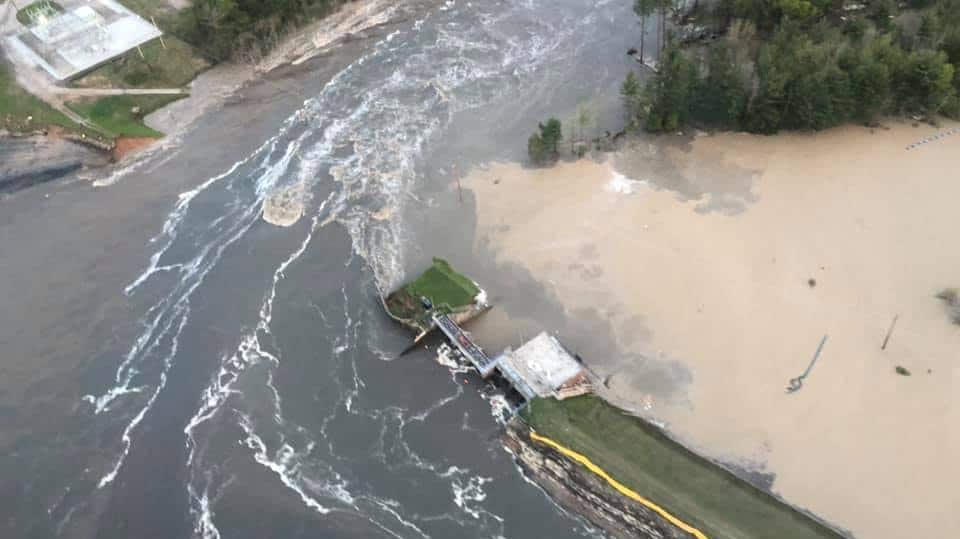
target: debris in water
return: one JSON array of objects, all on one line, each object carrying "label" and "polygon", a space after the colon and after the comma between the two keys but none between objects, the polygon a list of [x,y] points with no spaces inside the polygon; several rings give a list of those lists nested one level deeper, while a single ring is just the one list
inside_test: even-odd
[{"label": "debris in water", "polygon": [[960,325],[960,289],[954,288],[946,288],[936,295],[937,298],[943,300],[947,305],[951,319],[956,324]]},{"label": "debris in water", "polygon": [[263,203],[263,220],[276,226],[287,227],[294,225],[303,215],[305,199],[305,192],[302,184],[298,184],[270,194]]},{"label": "debris in water", "polygon": [[824,335],[820,342],[810,363],[804,372],[799,376],[791,379],[786,390],[787,393],[793,393],[802,388],[803,381],[810,373],[820,356],[824,345],[827,340],[828,336]]}]

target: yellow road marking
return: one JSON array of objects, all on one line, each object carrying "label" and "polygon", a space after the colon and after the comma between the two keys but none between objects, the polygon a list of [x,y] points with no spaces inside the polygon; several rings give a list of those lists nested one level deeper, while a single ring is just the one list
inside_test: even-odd
[{"label": "yellow road marking", "polygon": [[569,458],[581,464],[593,473],[603,479],[620,493],[654,511],[677,527],[699,539],[708,539],[705,534],[674,516],[658,505],[625,486],[613,478],[604,470],[595,464],[587,457],[566,447],[551,439],[540,435],[531,430],[530,436],[534,440],[550,446]]}]

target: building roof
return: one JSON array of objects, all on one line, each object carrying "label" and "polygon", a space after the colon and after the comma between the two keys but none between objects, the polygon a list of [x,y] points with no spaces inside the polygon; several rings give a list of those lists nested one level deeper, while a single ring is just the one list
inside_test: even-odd
[{"label": "building roof", "polygon": [[159,29],[113,0],[59,0],[62,11],[52,9],[39,15],[27,29],[15,36],[9,38],[10,45],[28,61],[41,67],[57,80],[64,80],[77,76],[161,35]]},{"label": "building roof", "polygon": [[528,399],[550,395],[570,380],[583,374],[584,370],[580,362],[569,353],[556,338],[543,332],[516,350],[508,350],[497,360],[497,365],[502,375],[510,381],[516,389]]}]

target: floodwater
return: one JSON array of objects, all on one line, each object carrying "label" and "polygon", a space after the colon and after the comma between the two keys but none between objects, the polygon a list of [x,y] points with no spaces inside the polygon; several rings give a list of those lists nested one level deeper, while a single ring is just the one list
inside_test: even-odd
[{"label": "floodwater", "polygon": [[[631,63],[624,53],[639,32],[628,1],[519,0],[490,2],[399,3],[391,10],[391,22],[301,66],[281,69],[202,119],[171,147],[130,168],[26,190],[0,201],[0,496],[0,534],[4,537],[259,537],[592,537],[598,533],[559,509],[519,472],[498,441],[500,422],[474,375],[438,365],[432,349],[397,357],[410,337],[383,317],[377,297],[422,267],[429,256],[449,256],[471,270],[473,216],[450,189],[454,165],[519,156],[534,124],[550,114],[572,116],[579,101],[589,98],[595,125],[614,126],[618,112],[616,89]],[[290,228],[273,227],[259,217],[267,193],[301,183],[310,196],[302,219]],[[532,285],[516,292],[540,299],[542,291]]]}]

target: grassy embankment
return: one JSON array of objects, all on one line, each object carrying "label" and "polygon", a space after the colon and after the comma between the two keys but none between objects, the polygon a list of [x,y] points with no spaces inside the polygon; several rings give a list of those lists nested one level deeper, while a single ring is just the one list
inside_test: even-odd
[{"label": "grassy embankment", "polygon": [[429,325],[427,312],[421,303],[420,297],[429,298],[436,310],[449,313],[473,304],[480,290],[475,283],[465,276],[455,271],[446,260],[434,258],[432,265],[415,280],[405,285],[387,297],[387,307],[391,314],[399,318],[415,321],[423,329]]},{"label": "grassy embankment", "polygon": [[533,401],[522,413],[522,418],[537,432],[585,455],[623,484],[664,507],[671,513],[701,530],[712,539],[762,539],[769,538],[788,539],[841,538],[838,534],[674,442],[653,425],[626,413],[595,396],[585,396],[566,400],[540,399]]}]

